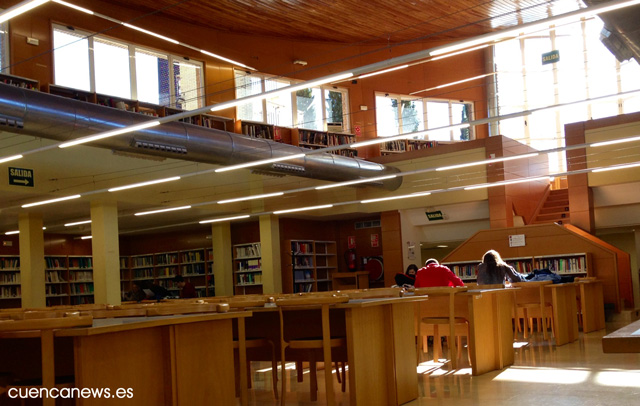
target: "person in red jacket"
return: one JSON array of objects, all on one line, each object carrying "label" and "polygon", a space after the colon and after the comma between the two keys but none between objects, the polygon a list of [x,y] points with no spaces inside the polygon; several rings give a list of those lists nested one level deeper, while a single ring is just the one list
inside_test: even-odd
[{"label": "person in red jacket", "polygon": [[428,259],[423,268],[419,269],[416,275],[415,286],[416,288],[423,287],[454,286],[464,286],[462,280],[458,277],[447,267],[439,264],[437,260],[433,259]]},{"label": "person in red jacket", "polygon": [[174,281],[180,290],[180,298],[194,298],[198,297],[197,292],[193,284],[187,281],[180,275],[176,275],[174,278]]}]

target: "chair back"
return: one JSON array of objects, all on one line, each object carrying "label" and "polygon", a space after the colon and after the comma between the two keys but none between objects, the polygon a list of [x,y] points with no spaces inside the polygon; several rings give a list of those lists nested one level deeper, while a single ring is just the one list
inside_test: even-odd
[{"label": "chair back", "polygon": [[512,287],[521,288],[515,291],[515,297],[516,305],[537,303],[546,305],[550,305],[550,301],[545,294],[545,286],[550,285],[554,282],[551,281],[532,281],[528,282],[518,282],[512,283]]}]

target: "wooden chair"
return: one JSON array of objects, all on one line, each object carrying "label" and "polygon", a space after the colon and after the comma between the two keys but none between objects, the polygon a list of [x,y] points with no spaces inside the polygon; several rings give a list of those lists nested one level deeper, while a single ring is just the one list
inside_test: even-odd
[{"label": "wooden chair", "polygon": [[458,331],[463,332],[468,336],[468,320],[455,317],[455,294],[469,290],[467,286],[461,287],[439,287],[415,288],[414,293],[415,296],[426,295],[430,297],[448,296],[448,317],[423,317],[422,305],[418,304],[419,308],[418,314],[418,343],[417,348],[418,354],[418,362],[420,362],[423,354],[423,341],[425,336],[422,334],[423,328],[423,324],[432,326],[434,334],[434,361],[439,356],[438,352],[440,340],[439,325],[447,325],[449,334],[448,341],[452,368],[457,370],[458,364],[457,359],[461,352],[460,343],[456,344],[456,329],[459,324],[465,328],[458,328]]},{"label": "wooden chair", "polygon": [[[339,347],[346,347],[346,337],[332,338],[330,332],[329,307],[335,304],[348,302],[349,298],[345,295],[328,296],[305,297],[307,296],[276,299],[276,304],[279,310],[281,359],[282,370],[281,387],[281,405],[285,406],[286,390],[285,366],[286,362],[285,352],[287,348],[309,351],[310,358],[311,392],[312,399],[315,399],[315,393],[317,386],[315,365],[316,359],[315,350],[322,349],[322,358],[324,366],[327,406],[335,405],[332,374],[332,360],[331,349]],[[289,338],[285,337],[285,323],[284,312],[291,310],[319,310],[321,314],[322,337],[303,337]]]},{"label": "wooden chair", "polygon": [[551,281],[532,281],[528,282],[520,282],[512,283],[512,287],[521,288],[515,292],[516,304],[516,321],[518,325],[521,314],[524,321],[524,338],[528,338],[529,332],[533,334],[533,318],[537,319],[538,332],[542,329],[544,339],[549,340],[547,325],[547,319],[549,320],[552,328],[552,334],[555,335],[552,305],[545,295],[545,286],[554,283]]}]

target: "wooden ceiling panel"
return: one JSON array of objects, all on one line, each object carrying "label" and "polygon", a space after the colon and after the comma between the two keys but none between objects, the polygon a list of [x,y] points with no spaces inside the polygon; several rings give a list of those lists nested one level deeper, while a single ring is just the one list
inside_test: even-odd
[{"label": "wooden ceiling panel", "polygon": [[278,1],[256,0],[188,0],[177,2],[173,0],[112,0],[111,4],[117,4],[139,11],[142,15],[156,11],[167,17],[219,30],[250,35],[343,43],[376,42],[394,43],[426,37],[437,39],[454,39],[475,36],[498,29],[555,15],[583,7],[580,0],[524,0],[516,1],[498,0],[494,1],[478,0],[367,0],[288,0]]}]

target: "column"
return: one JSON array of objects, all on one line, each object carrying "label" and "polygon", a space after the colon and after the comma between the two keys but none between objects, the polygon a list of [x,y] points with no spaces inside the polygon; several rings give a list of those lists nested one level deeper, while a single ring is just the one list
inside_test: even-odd
[{"label": "column", "polygon": [[382,242],[384,266],[384,286],[392,286],[395,282],[395,273],[403,271],[403,258],[402,235],[401,219],[399,211],[387,211],[381,213],[380,219],[381,219]]},{"label": "column", "polygon": [[92,201],[91,206],[92,252],[94,289],[94,300],[96,304],[112,304],[117,305],[121,303],[121,298],[119,252],[119,242],[118,219],[117,203],[112,202]]},{"label": "column", "polygon": [[234,294],[233,287],[233,270],[232,247],[231,240],[230,223],[226,222],[222,223],[212,223],[212,234],[213,266],[213,270],[215,285],[215,296],[231,296]]},{"label": "column", "polygon": [[20,268],[22,307],[46,307],[45,279],[44,240],[42,227],[43,227],[42,215],[38,213],[21,213],[19,216],[19,230]]},{"label": "column", "polygon": [[262,215],[259,219],[260,232],[261,252],[262,257],[261,260],[263,292],[268,294],[273,293],[278,293],[282,292],[282,277],[280,237],[279,226],[279,220],[277,216],[273,215]]}]

